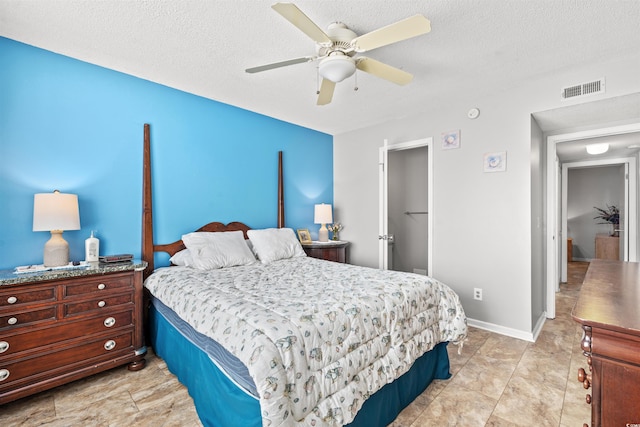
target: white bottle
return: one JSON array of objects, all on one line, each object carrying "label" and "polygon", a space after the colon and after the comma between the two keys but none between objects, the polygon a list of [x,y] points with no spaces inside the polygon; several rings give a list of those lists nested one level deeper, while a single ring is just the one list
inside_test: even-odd
[{"label": "white bottle", "polygon": [[85,262],[98,262],[99,258],[99,240],[94,235],[93,229],[91,232],[91,236],[85,240]]}]

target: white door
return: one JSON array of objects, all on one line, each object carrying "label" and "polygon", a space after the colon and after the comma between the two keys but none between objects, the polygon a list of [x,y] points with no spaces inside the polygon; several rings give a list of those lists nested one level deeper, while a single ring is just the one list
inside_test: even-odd
[{"label": "white door", "polygon": [[433,197],[433,170],[432,137],[423,139],[390,145],[386,139],[384,142],[384,146],[379,149],[379,258],[379,268],[384,269],[389,269],[392,267],[390,245],[393,241],[393,237],[389,233],[389,152],[397,150],[407,150],[422,147],[427,147],[428,153],[427,167],[428,171],[428,192],[426,212],[428,212],[427,255],[427,274],[432,276],[432,251]]}]

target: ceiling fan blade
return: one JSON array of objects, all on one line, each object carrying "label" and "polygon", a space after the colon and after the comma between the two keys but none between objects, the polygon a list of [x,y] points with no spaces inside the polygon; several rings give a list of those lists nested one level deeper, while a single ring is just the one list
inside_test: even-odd
[{"label": "ceiling fan blade", "polygon": [[413,75],[409,73],[376,60],[364,57],[360,57],[357,61],[356,67],[360,70],[400,85],[405,85],[412,81]]},{"label": "ceiling fan blade", "polygon": [[430,21],[422,15],[418,14],[413,16],[357,37],[351,41],[351,46],[358,52],[363,52],[401,41],[427,33],[431,31]]},{"label": "ceiling fan blade", "polygon": [[269,70],[296,64],[308,62],[312,61],[317,58],[312,56],[308,56],[274,63],[264,65],[246,69],[245,72],[250,73],[255,73]]},{"label": "ceiling fan blade", "polygon": [[295,26],[302,31],[309,37],[318,43],[324,45],[331,45],[332,41],[327,34],[308,17],[295,5],[291,3],[274,3],[272,8]]},{"label": "ceiling fan blade", "polygon": [[332,81],[327,79],[323,79],[321,85],[320,91],[318,96],[317,105],[324,105],[329,104],[332,100],[333,95],[336,83]]}]

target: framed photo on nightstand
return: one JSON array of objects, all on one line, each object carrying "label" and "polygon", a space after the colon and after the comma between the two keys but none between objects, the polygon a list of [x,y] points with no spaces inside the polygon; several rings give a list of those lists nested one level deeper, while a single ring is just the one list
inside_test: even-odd
[{"label": "framed photo on nightstand", "polygon": [[308,229],[297,229],[297,232],[300,242],[304,244],[308,243],[312,243],[310,233]]}]

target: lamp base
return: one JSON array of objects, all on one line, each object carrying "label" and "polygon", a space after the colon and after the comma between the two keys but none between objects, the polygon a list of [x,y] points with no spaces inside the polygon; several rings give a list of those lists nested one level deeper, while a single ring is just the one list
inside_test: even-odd
[{"label": "lamp base", "polygon": [[62,236],[63,230],[51,230],[51,238],[45,243],[44,250],[44,258],[43,263],[45,267],[51,267],[67,265],[69,262],[69,246]]},{"label": "lamp base", "polygon": [[319,229],[318,236],[318,241],[323,242],[328,242],[328,229],[327,229],[325,224],[321,224],[321,228]]}]

